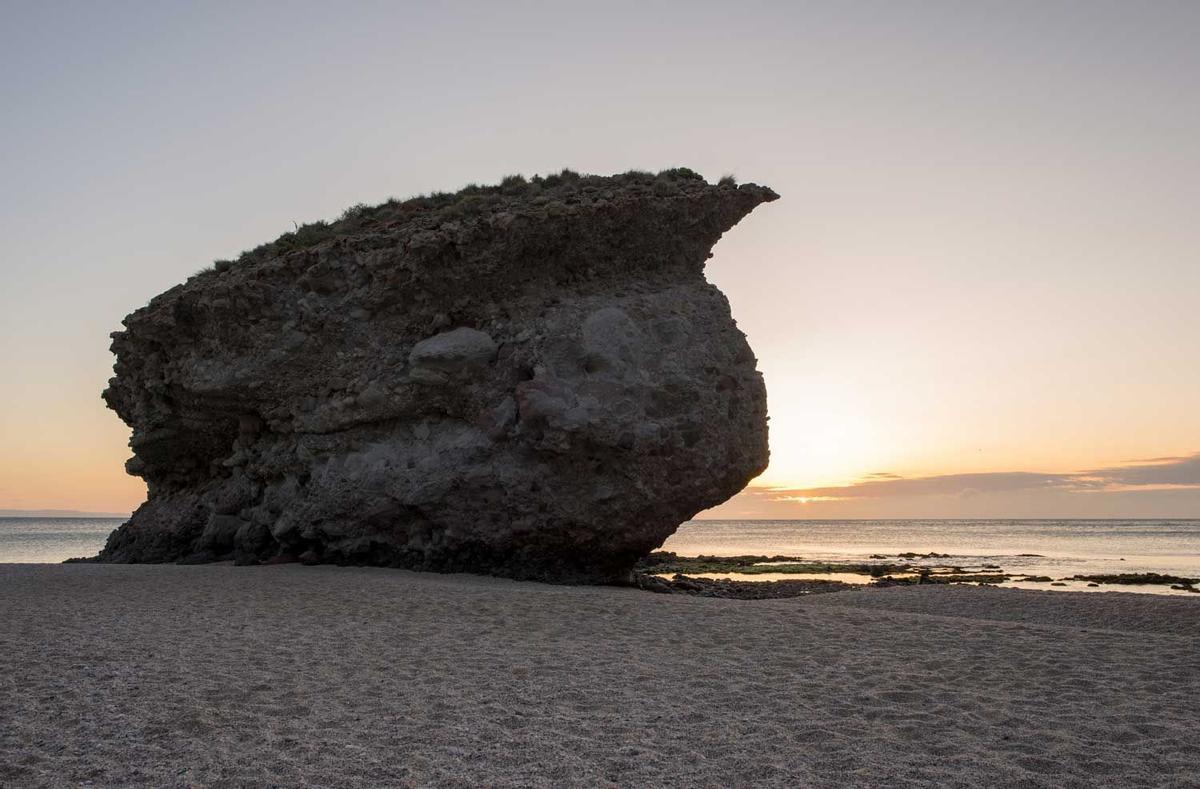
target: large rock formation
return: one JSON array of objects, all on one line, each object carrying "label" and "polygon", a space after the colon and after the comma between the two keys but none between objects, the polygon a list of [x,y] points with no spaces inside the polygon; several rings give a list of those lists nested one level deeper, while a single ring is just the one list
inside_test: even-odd
[{"label": "large rock formation", "polygon": [[309,225],[174,287],[124,319],[125,330],[113,334],[116,373],[103,397],[133,430],[128,471],[147,481],[150,498],[107,540],[100,562],[210,561],[232,558],[241,563],[295,560],[479,572],[553,580],[608,581],[624,579],[637,558],[657,547],[685,519],[732,496],[767,465],[766,393],[752,353],[719,291],[704,280],[704,264],[719,237],[774,192],[756,185],[709,184],[688,170],[606,177],[558,175],[350,210],[338,222]]}]

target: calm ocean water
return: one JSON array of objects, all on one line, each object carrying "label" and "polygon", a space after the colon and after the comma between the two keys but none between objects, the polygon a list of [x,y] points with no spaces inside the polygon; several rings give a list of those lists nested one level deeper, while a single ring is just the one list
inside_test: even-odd
[{"label": "calm ocean water", "polygon": [[[788,555],[827,561],[867,560],[873,554],[894,556],[903,552],[950,554],[949,558],[934,560],[940,564],[976,569],[985,564],[998,565],[1006,572],[1058,578],[1079,574],[1157,573],[1200,578],[1200,520],[995,520],[718,521],[708,520],[686,522],[662,547],[681,555]],[[1165,593],[1164,587],[1104,586],[1104,590]],[[1014,582],[1009,585],[1048,590],[1048,584]],[[1081,582],[1071,582],[1070,590],[1094,591]]]},{"label": "calm ocean water", "polygon": [[[995,563],[1008,572],[1059,577],[1077,574],[1150,572],[1200,577],[1200,520],[890,520],[852,521],[728,521],[704,520],[685,523],[662,547],[682,555],[784,554],[829,561],[862,561],[874,554],[894,555],[904,552],[951,554],[939,563],[969,567]],[[0,518],[0,563],[60,562],[69,557],[96,555],[109,533],[123,522],[119,519],[57,518]]]},{"label": "calm ocean water", "polygon": [[93,518],[44,518],[2,517],[0,521],[0,563],[58,563],[68,558],[94,556],[102,548],[109,533],[122,524],[125,519]]}]

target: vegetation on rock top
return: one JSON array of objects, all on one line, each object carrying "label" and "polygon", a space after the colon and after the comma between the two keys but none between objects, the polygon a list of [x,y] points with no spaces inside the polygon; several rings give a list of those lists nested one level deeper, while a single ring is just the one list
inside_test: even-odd
[{"label": "vegetation on rock top", "polygon": [[[532,200],[537,203],[561,202],[568,205],[593,197],[603,197],[614,189],[642,191],[660,196],[681,194],[680,184],[708,185],[705,178],[689,168],[677,167],[654,173],[636,170],[612,176],[587,175],[566,169],[554,174],[532,176],[510,175],[493,185],[469,184],[456,192],[436,192],[402,200],[393,198],[372,207],[361,203],[349,208],[336,220],[307,223],[268,242],[243,252],[234,260],[217,260],[208,271],[225,272],[236,264],[266,259],[298,250],[308,249],[333,238],[378,230],[436,212],[443,221],[461,220],[504,209],[515,199]],[[732,175],[725,175],[718,183],[719,187],[736,188],[738,183]]]}]

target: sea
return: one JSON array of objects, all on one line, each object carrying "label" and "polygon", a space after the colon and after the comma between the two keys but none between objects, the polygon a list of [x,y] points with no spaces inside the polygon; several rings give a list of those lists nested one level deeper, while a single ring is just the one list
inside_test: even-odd
[{"label": "sea", "polygon": [[[1106,584],[1090,588],[1086,582],[1060,580],[1075,575],[1148,573],[1200,578],[1200,519],[1178,520],[904,520],[693,520],[682,525],[661,547],[682,556],[786,555],[817,561],[869,563],[879,561],[896,562],[899,553],[946,554],[934,560],[913,558],[913,563],[961,567],[969,572],[990,564],[1013,574],[1050,577],[1063,586],[1052,586],[1047,582],[1010,581],[1006,585],[1029,588],[1081,591],[1116,591],[1170,594],[1190,594],[1163,586],[1144,587]],[[72,557],[93,556],[100,551],[109,533],[124,521],[118,518],[0,518],[0,563],[57,563]],[[772,575],[753,575],[746,580],[773,580]]]},{"label": "sea", "polygon": [[[913,559],[912,564],[962,568],[969,572],[982,570],[985,565],[998,566],[1006,573],[1053,578],[1054,582],[1010,581],[1004,585],[1054,591],[1113,591],[1200,596],[1164,586],[1103,585],[1094,588],[1085,581],[1066,580],[1075,575],[1154,573],[1200,579],[1200,519],[1172,520],[1159,519],[1125,520],[902,519],[896,520],[696,520],[685,523],[661,547],[682,556],[780,555],[829,562],[896,562],[899,553],[945,554],[937,559]],[[743,580],[779,580],[798,576],[757,574]]]}]

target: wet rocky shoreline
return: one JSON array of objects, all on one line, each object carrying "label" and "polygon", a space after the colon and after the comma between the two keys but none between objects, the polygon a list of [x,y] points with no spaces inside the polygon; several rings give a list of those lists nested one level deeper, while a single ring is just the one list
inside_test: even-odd
[{"label": "wet rocky shoreline", "polygon": [[[656,551],[643,558],[635,568],[633,586],[650,592],[739,599],[776,599],[870,587],[965,584],[995,586],[1014,580],[1044,583],[1059,587],[1067,586],[1069,581],[1086,582],[1088,587],[1117,586],[1162,586],[1174,590],[1200,594],[1200,578],[1155,573],[1077,574],[1060,578],[1005,572],[999,565],[987,564],[973,567],[939,564],[928,560],[951,558],[947,554],[905,552],[890,556],[872,553],[872,562],[829,562],[808,560],[802,557],[781,555],[700,556],[688,557],[665,551]],[[805,578],[761,580],[703,577],[719,573],[740,576],[796,574]],[[815,579],[809,576],[820,574],[850,574],[863,576],[860,583],[852,583],[831,579]]]}]

